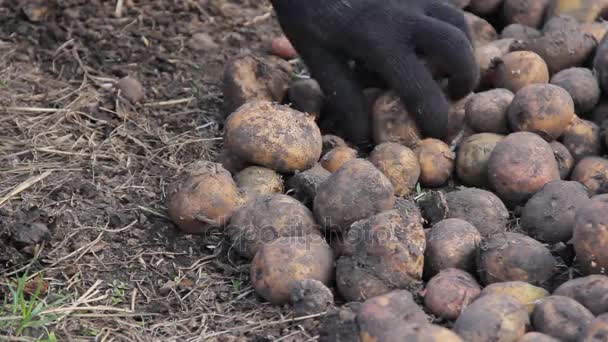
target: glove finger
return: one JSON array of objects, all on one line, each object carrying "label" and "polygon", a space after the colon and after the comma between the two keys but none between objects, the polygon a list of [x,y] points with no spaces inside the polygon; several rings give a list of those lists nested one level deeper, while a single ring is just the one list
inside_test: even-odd
[{"label": "glove finger", "polygon": [[453,5],[446,3],[436,2],[429,5],[426,10],[426,15],[433,18],[443,21],[452,25],[456,27],[462,31],[466,36],[469,42],[473,42],[472,34],[468,25],[465,19],[464,13]]}]

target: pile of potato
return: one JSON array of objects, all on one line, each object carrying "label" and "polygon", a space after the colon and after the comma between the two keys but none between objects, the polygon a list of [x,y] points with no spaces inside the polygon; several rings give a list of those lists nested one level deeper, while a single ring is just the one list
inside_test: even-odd
[{"label": "pile of potato", "polygon": [[289,305],[297,316],[326,312],[320,324],[321,341],[608,341],[608,160],[606,156],[608,135],[608,24],[599,19],[608,7],[607,0],[454,0],[465,12],[472,31],[481,78],[477,90],[451,106],[449,137],[444,141],[424,137],[394,92],[389,89],[366,89],[372,114],[374,150],[364,155],[337,136],[323,133],[317,122],[323,114],[323,94],[314,79],[295,77],[294,65],[275,56],[240,55],[227,65],[224,81],[224,147],[217,161],[196,162],[168,189],[167,211],[181,232],[202,235],[218,230],[225,236],[232,251],[250,262],[250,281],[261,299],[277,305]]}]

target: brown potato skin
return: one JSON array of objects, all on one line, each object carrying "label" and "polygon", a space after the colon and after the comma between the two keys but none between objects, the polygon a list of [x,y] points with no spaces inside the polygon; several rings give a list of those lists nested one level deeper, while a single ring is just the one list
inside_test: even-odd
[{"label": "brown potato skin", "polygon": [[575,116],[570,125],[566,129],[561,138],[561,140],[565,147],[570,151],[575,163],[588,156],[596,156],[600,155],[602,144],[600,133],[600,129],[596,124],[591,121],[585,120]]},{"label": "brown potato skin", "polygon": [[608,340],[608,314],[603,314],[598,316],[589,324],[579,340],[581,342],[600,342]]},{"label": "brown potato skin", "polygon": [[444,269],[429,280],[424,291],[424,302],[427,309],[436,316],[452,321],[457,319],[461,312],[465,308],[474,300],[478,297],[481,292],[481,287],[473,277],[468,273],[460,269],[452,268]]},{"label": "brown potato skin", "polygon": [[497,38],[498,34],[494,28],[489,22],[482,18],[472,13],[465,11],[464,14],[466,23],[471,33],[473,44],[475,47],[484,45],[493,41]]},{"label": "brown potato skin", "polygon": [[590,202],[587,206],[580,208],[577,212],[575,218],[575,224],[573,234],[573,243],[577,258],[580,265],[581,273],[585,275],[596,274],[605,274],[608,267],[608,238],[606,231],[608,228],[608,203],[595,200]]},{"label": "brown potato skin", "polygon": [[608,276],[596,274],[578,278],[572,279],[564,283],[554,290],[553,294],[563,296],[569,297],[574,299],[589,309],[592,314],[597,315],[608,312]]},{"label": "brown potato skin", "polygon": [[509,126],[507,116],[507,111],[509,106],[513,100],[514,95],[509,89],[494,89],[474,94],[467,103],[465,107],[466,117],[467,124],[475,131],[479,133],[485,133],[505,134],[509,133]]},{"label": "brown potato skin", "polygon": [[497,234],[489,238],[481,249],[479,257],[478,266],[482,282],[486,285],[499,282],[512,281],[522,281],[527,282],[533,285],[541,285],[551,278],[555,272],[556,266],[556,261],[549,250],[541,243],[525,235],[512,232],[506,232],[502,234]]},{"label": "brown potato skin", "polygon": [[311,116],[294,110],[289,107],[264,101],[252,101],[240,107],[228,117],[225,123],[225,144],[229,150],[244,160],[284,173],[306,170],[314,166],[320,157],[322,149],[322,137],[318,127]]},{"label": "brown potato skin", "polygon": [[223,147],[220,152],[218,156],[216,161],[220,164],[233,175],[235,175],[250,165],[245,161],[240,158],[228,150],[227,148]]},{"label": "brown potato skin", "polygon": [[505,88],[515,93],[529,84],[545,83],[549,82],[549,73],[548,68],[544,60],[536,53],[529,51],[514,51],[504,55],[500,58],[494,61],[494,65],[496,76],[494,83],[495,88]]},{"label": "brown potato skin", "polygon": [[572,68],[564,69],[551,77],[550,83],[561,87],[568,91],[574,101],[576,114],[582,115],[592,110],[597,104],[599,100],[601,91],[596,77],[589,68],[574,67]]},{"label": "brown potato skin", "polygon": [[276,193],[282,193],[284,190],[283,178],[273,170],[264,167],[254,166],[250,166],[237,173],[234,177],[237,186],[244,192],[246,197],[251,198],[261,195],[266,195]]},{"label": "brown potato skin", "polygon": [[332,173],[336,171],[345,163],[350,160],[357,158],[357,151],[347,146],[337,146],[328,152],[321,158],[320,163],[325,169]]},{"label": "brown potato skin", "polygon": [[593,314],[586,309],[583,305],[568,297],[553,295],[541,299],[536,305],[531,316],[531,320],[535,330],[546,334],[563,341],[578,341],[585,329],[594,318]]},{"label": "brown potato skin", "polygon": [[536,0],[532,1],[526,0],[504,0],[503,9],[505,18],[507,23],[517,23],[534,28],[538,28],[542,25],[545,11],[551,0]]},{"label": "brown potato skin", "polygon": [[420,164],[416,155],[411,149],[397,143],[392,143],[388,142],[376,146],[371,153],[368,160],[377,167],[391,182],[395,190],[395,195],[399,197],[406,197],[416,185],[420,176],[421,171]]},{"label": "brown potato skin", "polygon": [[584,158],[576,164],[571,176],[571,180],[580,182],[587,187],[588,193],[591,197],[598,194],[608,193],[608,160],[600,157],[590,156]]},{"label": "brown potato skin", "polygon": [[470,136],[463,140],[457,152],[456,165],[456,173],[459,179],[467,186],[480,187],[487,187],[489,184],[487,171],[489,158],[497,143],[504,139],[504,135],[489,133],[479,133]]},{"label": "brown potato skin", "polygon": [[554,0],[547,10],[547,16],[552,17],[562,15],[567,15],[571,16],[580,22],[585,22],[587,23],[595,21],[600,15],[602,11],[606,6],[606,2],[603,0],[579,0],[575,1],[567,0]]},{"label": "brown potato skin", "polygon": [[518,132],[510,134],[496,145],[488,162],[488,179],[492,187],[508,206],[525,203],[532,195],[538,191],[548,182],[560,179],[558,165],[550,145],[539,136],[533,133],[525,132]]},{"label": "brown potato skin", "polygon": [[500,57],[509,52],[511,44],[516,40],[508,37],[503,39],[499,39],[475,48],[474,53],[477,64],[479,68],[480,79],[477,88],[481,90],[486,88],[492,85],[494,77],[493,60]]},{"label": "brown potato skin", "polygon": [[322,155],[324,155],[334,148],[340,146],[348,146],[347,144],[342,138],[335,135],[330,134],[326,134],[322,136]]},{"label": "brown potato skin", "polygon": [[326,230],[344,232],[355,221],[367,218],[373,215],[392,208],[395,204],[394,189],[389,179],[369,161],[358,158],[349,161],[322,183],[318,189],[313,204],[313,210],[317,223],[323,226]]},{"label": "brown potato skin", "polygon": [[558,164],[558,167],[561,179],[564,180],[568,179],[575,165],[574,159],[571,154],[569,150],[561,143],[557,141],[551,141],[550,145],[553,151],[554,156]]},{"label": "brown potato skin", "polygon": [[468,342],[503,341],[515,341],[526,333],[526,327],[529,322],[529,317],[524,307],[512,296],[500,294],[491,294],[479,297],[468,306],[464,310],[455,322],[452,330],[459,335],[462,339]]},{"label": "brown potato skin", "polygon": [[263,298],[273,304],[278,305],[288,303],[290,298],[290,292],[296,281],[307,279],[317,280],[328,286],[332,280],[334,268],[333,263],[334,259],[332,250],[322,237],[313,234],[302,237],[282,237],[265,244],[256,254],[251,263],[250,274],[251,281],[256,292]]},{"label": "brown potato skin", "polygon": [[570,95],[566,90],[558,86],[550,84],[533,84],[525,87],[516,93],[512,102],[508,109],[507,114],[510,126],[514,132],[525,131],[536,133],[549,142],[554,140],[561,136],[575,116],[574,111],[574,104]]},{"label": "brown potato skin", "polygon": [[181,231],[187,234],[203,235],[227,222],[233,212],[241,203],[240,193],[230,173],[221,164],[207,161],[199,161],[190,166],[186,173],[168,186],[166,203],[169,216]]},{"label": "brown potato skin", "polygon": [[519,340],[518,338],[517,342],[560,342],[560,341],[548,335],[537,332],[529,332],[522,336]]},{"label": "brown potato skin", "polygon": [[500,282],[491,284],[485,287],[481,292],[480,296],[492,294],[504,294],[509,295],[518,300],[521,304],[525,306],[529,314],[533,313],[536,301],[550,295],[550,294],[546,289],[521,281],[508,281],[506,282]]},{"label": "brown potato skin", "polygon": [[418,156],[421,171],[420,176],[420,183],[426,187],[438,187],[446,183],[454,170],[456,157],[455,154],[446,143],[440,140],[432,138],[425,138],[427,139],[421,140],[415,151]]},{"label": "brown potato skin", "polygon": [[372,129],[374,141],[377,145],[386,142],[395,142],[413,149],[417,146],[422,139],[422,135],[414,117],[404,107],[398,95],[393,92],[388,92],[378,97],[374,104],[372,110]]},{"label": "brown potato skin", "polygon": [[[380,341],[435,342],[464,342],[459,336],[450,330],[439,325],[426,323],[404,323],[391,326],[387,332],[379,332],[378,336],[386,337]],[[365,342],[377,342],[376,336],[372,336],[364,332],[361,335],[360,341]]]}]

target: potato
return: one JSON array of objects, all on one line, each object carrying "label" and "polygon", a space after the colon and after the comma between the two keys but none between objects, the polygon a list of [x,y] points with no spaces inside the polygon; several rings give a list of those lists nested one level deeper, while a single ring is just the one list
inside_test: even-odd
[{"label": "potato", "polygon": [[325,169],[332,173],[336,171],[345,163],[353,159],[357,158],[357,150],[351,148],[347,146],[337,146],[328,152],[321,158],[320,163]]},{"label": "potato", "polygon": [[600,154],[601,148],[600,128],[596,124],[591,121],[585,120],[575,116],[570,125],[566,129],[561,138],[563,145],[570,151],[575,163],[588,156],[596,156]]},{"label": "potato", "polygon": [[187,234],[205,235],[213,229],[220,227],[227,222],[233,212],[241,203],[241,195],[230,173],[221,164],[207,161],[199,161],[191,165],[182,176],[168,186],[166,203],[169,216],[180,230]]},{"label": "potato", "polygon": [[541,299],[536,305],[531,316],[531,321],[536,331],[549,335],[562,341],[578,341],[584,331],[594,317],[583,305],[568,297],[553,295]]},{"label": "potato", "polygon": [[545,11],[551,0],[536,0],[532,1],[526,0],[504,0],[503,9],[505,19],[508,24],[516,23],[534,28],[538,28],[542,25]]},{"label": "potato", "polygon": [[279,305],[288,303],[290,299],[290,293],[298,280],[309,279],[318,280],[327,286],[332,281],[334,269],[333,265],[334,259],[332,250],[320,235],[312,234],[300,237],[281,237],[263,245],[252,260],[250,271],[250,276],[255,292],[272,304]]},{"label": "potato", "polygon": [[394,209],[382,212],[367,219],[356,222],[349,229],[344,240],[342,255],[337,261],[336,270],[336,281],[338,290],[344,299],[350,301],[359,301],[389,292],[391,290],[416,285],[421,282],[426,244],[423,227],[416,215],[405,215],[402,211]]},{"label": "potato", "polygon": [[464,308],[465,308],[474,300],[478,297],[481,292],[481,287],[473,277],[468,273],[460,269],[452,268],[446,268],[431,278],[423,292],[424,302],[427,309],[436,316],[448,320],[456,320]]},{"label": "potato", "polygon": [[560,179],[558,166],[549,144],[536,134],[527,132],[518,132],[510,134],[496,145],[488,162],[488,177],[490,185],[494,188],[499,196],[508,204],[515,205],[524,203],[547,183],[551,181]]},{"label": "potato", "polygon": [[580,22],[585,22],[589,23],[595,21],[600,15],[602,11],[606,6],[606,0],[554,0],[547,10],[547,16],[551,17],[563,15],[568,15]]},{"label": "potato", "polygon": [[478,15],[487,15],[493,13],[500,8],[501,3],[502,4],[503,0],[470,0],[470,4],[467,8],[467,10]]},{"label": "potato", "polygon": [[391,182],[395,190],[395,195],[401,197],[407,196],[416,185],[421,174],[420,164],[416,155],[412,150],[400,144],[387,142],[376,146],[369,156],[369,161],[373,163]]},{"label": "potato", "polygon": [[501,32],[500,38],[505,39],[526,40],[532,38],[537,38],[542,35],[540,31],[532,27],[531,27],[516,23],[507,25]]},{"label": "potato", "polygon": [[322,155],[324,155],[331,150],[336,147],[341,146],[348,146],[346,142],[341,138],[335,135],[327,134],[326,134],[322,136]]},{"label": "potato", "polygon": [[281,237],[299,237],[311,234],[321,235],[311,211],[301,203],[292,197],[281,194],[273,194],[269,195],[261,195],[243,205],[233,212],[228,226],[225,230],[227,236],[231,242],[231,247],[240,255],[248,259],[253,258],[259,249],[266,243]]},{"label": "potato", "polygon": [[468,188],[449,192],[444,196],[438,192],[431,192],[421,199],[420,203],[426,220],[433,224],[448,218],[459,218],[472,224],[479,232],[483,238],[486,238],[505,231],[507,222],[509,218],[509,212],[501,200],[491,192],[482,189],[474,188]]},{"label": "potato", "polygon": [[[380,327],[374,332],[378,332],[372,336],[366,332],[362,332],[360,341],[365,342],[388,341],[434,342],[464,342],[457,334],[446,328],[435,324],[423,323],[395,323],[383,331]],[[377,339],[378,335],[380,339]]]},{"label": "potato", "polygon": [[542,242],[552,244],[560,242],[566,242],[571,239],[576,211],[588,203],[589,197],[585,188],[578,182],[557,180],[548,183],[538,192],[531,197],[522,210],[520,222],[522,228],[532,237]]},{"label": "potato", "polygon": [[433,225],[427,235],[427,247],[425,253],[425,263],[424,272],[426,278],[431,278],[444,269],[452,268],[461,269],[471,273],[476,273],[476,255],[482,239],[481,235],[475,227],[462,219],[453,218],[443,220]]},{"label": "potato", "polygon": [[459,335],[462,339],[468,342],[503,341],[515,341],[526,333],[526,327],[529,322],[528,315],[524,307],[512,296],[499,294],[489,294],[478,298],[466,307],[455,322],[452,330]]},{"label": "potato", "polygon": [[465,108],[467,124],[475,131],[481,133],[488,133],[505,134],[509,132],[507,116],[507,110],[515,95],[509,89],[493,89],[483,92],[477,93],[470,98]]},{"label": "potato", "polygon": [[590,69],[578,67],[574,67],[572,68],[564,69],[551,77],[550,83],[564,88],[571,96],[574,102],[575,107],[575,111],[579,116],[591,111],[595,107],[599,101],[600,95],[600,91],[599,84],[597,79]]},{"label": "potato", "polygon": [[502,234],[497,234],[489,238],[481,248],[478,265],[482,282],[486,285],[499,282],[512,281],[522,281],[527,282],[533,285],[541,285],[551,278],[555,272],[556,268],[556,261],[549,250],[541,243],[525,235],[512,232],[506,232]]},{"label": "potato", "polygon": [[248,163],[243,160],[234,154],[225,147],[221,149],[220,153],[217,157],[217,162],[223,166],[229,172],[234,175],[249,166]]},{"label": "potato", "polygon": [[318,118],[321,112],[323,105],[323,93],[317,81],[311,78],[309,79],[300,79],[290,84],[288,91],[288,97],[292,107],[298,111],[310,114],[315,117]]},{"label": "potato", "polygon": [[312,279],[304,279],[296,282],[290,292],[290,301],[292,304],[296,316],[304,316],[321,313],[326,310],[329,305],[333,304],[334,301],[333,294],[329,288],[320,281]]},{"label": "potato", "polygon": [[473,44],[475,47],[484,45],[495,40],[498,36],[496,31],[490,23],[484,19],[469,12],[465,11],[464,13],[466,22],[469,29],[471,33]]},{"label": "potato", "polygon": [[450,177],[454,169],[455,159],[455,154],[446,143],[440,140],[432,138],[427,138],[420,141],[419,145],[415,149],[420,165],[420,183],[426,187],[438,187],[446,183]]},{"label": "potato", "polygon": [[592,197],[591,198],[592,201],[596,201],[608,203],[608,193],[604,194],[602,194],[596,195]]},{"label": "potato", "polygon": [[399,97],[393,92],[389,92],[380,96],[374,103],[372,110],[372,125],[373,137],[376,144],[380,144],[384,142],[393,142],[401,144],[412,149],[416,147],[422,138],[421,132],[417,124],[415,117],[408,112],[404,107]]},{"label": "potato", "polygon": [[316,164],[315,166],[305,171],[297,173],[287,180],[287,187],[291,196],[295,198],[307,206],[312,206],[313,201],[319,187],[331,175],[332,174],[320,165],[320,164]]},{"label": "potato", "polygon": [[561,136],[575,116],[573,100],[566,90],[558,86],[547,84],[533,84],[525,87],[516,93],[510,106],[507,111],[507,115],[511,128],[515,131],[526,131],[535,133],[539,135],[549,142],[554,140]]},{"label": "potato", "polygon": [[502,56],[509,52],[511,44],[516,40],[508,38],[506,39],[502,39],[496,40],[484,45],[478,46],[475,48],[474,53],[475,58],[480,71],[480,79],[478,85],[478,89],[483,89],[493,84],[494,72],[494,68],[492,70],[493,60]]},{"label": "potato", "polygon": [[392,208],[395,204],[394,189],[389,179],[369,161],[358,158],[347,162],[340,169],[334,173],[318,188],[313,203],[313,209],[317,222],[322,225],[328,230],[333,231],[344,232],[354,222]]},{"label": "potato", "polygon": [[572,279],[560,285],[553,293],[555,295],[570,297],[583,305],[594,315],[599,315],[608,312],[608,276],[596,274],[578,278]]},{"label": "potato", "polygon": [[477,187],[483,187],[488,186],[488,178],[487,167],[489,158],[497,143],[504,139],[504,135],[489,133],[479,133],[470,136],[463,140],[458,151],[456,161],[456,173],[458,177],[465,185]]},{"label": "potato", "polygon": [[495,75],[494,84],[495,88],[505,88],[515,93],[521,89],[528,85],[549,82],[549,74],[547,66],[544,60],[536,53],[529,51],[514,51],[506,54],[499,58],[495,59],[493,65]]},{"label": "potato", "polygon": [[575,215],[575,223],[573,233],[573,244],[582,274],[586,275],[595,274],[605,274],[608,267],[608,238],[604,234],[608,228],[608,203],[601,201],[595,200],[590,202],[587,206],[580,208]]},{"label": "potato", "polygon": [[227,116],[244,104],[251,101],[258,101],[281,102],[285,96],[293,70],[293,67],[286,61],[274,56],[269,56],[265,57],[253,55],[242,55],[236,57],[228,62],[224,71],[222,82],[222,89],[224,102],[223,107],[223,114]]},{"label": "potato", "polygon": [[601,88],[604,92],[608,92],[608,36],[604,34],[604,36],[598,43],[595,55],[592,62],[593,70],[597,76]]},{"label": "potato", "polygon": [[286,106],[279,105],[264,101],[253,101],[240,107],[228,117],[225,123],[225,144],[229,150],[242,159],[252,163],[267,167],[282,173],[290,173],[298,170],[303,171],[314,166],[320,157],[322,149],[322,140],[320,131],[311,116],[294,110]]},{"label": "potato", "polygon": [[500,282],[491,284],[487,286],[481,291],[480,296],[483,296],[493,294],[503,294],[511,296],[525,306],[529,314],[531,314],[537,301],[549,295],[549,292],[543,288],[521,281],[509,281],[505,282]]},{"label": "potato", "polygon": [[574,167],[574,159],[568,149],[561,143],[557,141],[552,141],[550,144],[554,154],[554,156],[558,164],[558,167],[561,179],[564,180],[568,179],[572,170]]},{"label": "potato", "polygon": [[284,189],[283,178],[273,170],[267,168],[256,166],[250,166],[237,173],[234,178],[237,186],[244,191],[244,195],[249,198],[252,198],[256,196],[277,193],[283,193]]},{"label": "potato", "polygon": [[560,341],[548,335],[537,332],[530,332],[528,333],[527,333],[519,339],[518,338],[517,342],[560,342]]},{"label": "potato", "polygon": [[608,314],[602,314],[597,317],[589,324],[579,339],[580,342],[599,342],[608,340]]},{"label": "potato", "polygon": [[584,158],[579,162],[576,165],[572,173],[571,178],[573,181],[577,181],[585,185],[590,196],[598,194],[608,193],[608,159],[590,156]]}]

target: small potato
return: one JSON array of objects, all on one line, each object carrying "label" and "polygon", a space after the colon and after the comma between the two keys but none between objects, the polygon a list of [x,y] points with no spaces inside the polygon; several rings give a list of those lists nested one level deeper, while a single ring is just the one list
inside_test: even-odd
[{"label": "small potato", "polygon": [[248,259],[253,258],[259,249],[266,243],[281,237],[299,237],[311,234],[321,235],[310,210],[294,198],[283,194],[274,194],[270,195],[261,195],[252,200],[235,210],[225,231],[227,236],[231,242],[231,247],[240,255]]},{"label": "small potato", "polygon": [[346,142],[341,138],[335,135],[327,134],[322,136],[322,155],[324,155],[331,150],[336,147],[341,146],[348,146]]},{"label": "small potato", "polygon": [[542,35],[540,31],[532,27],[531,27],[516,23],[507,25],[501,32],[500,37],[502,39],[528,40],[526,39],[537,38]]},{"label": "small potato", "polygon": [[241,195],[230,173],[221,164],[205,161],[200,161],[191,165],[184,175],[169,185],[167,193],[167,206],[169,216],[181,231],[188,234],[204,235],[214,228],[218,228],[228,221],[233,212],[241,203]]},{"label": "small potato", "polygon": [[465,107],[466,117],[467,124],[475,131],[481,133],[486,133],[505,134],[509,132],[507,113],[508,108],[513,100],[514,95],[510,90],[504,89],[493,89],[483,92],[477,93],[470,98]]},{"label": "small potato", "polygon": [[511,127],[515,132],[520,131],[526,131],[535,133],[539,135],[549,142],[554,140],[561,136],[575,116],[574,111],[574,104],[571,97],[566,90],[558,86],[547,84],[533,84],[525,87],[516,93],[512,102],[507,111],[507,116]]},{"label": "small potato", "polygon": [[315,166],[305,171],[297,173],[287,180],[287,188],[291,191],[290,195],[298,200],[307,206],[311,207],[319,186],[332,174],[319,164],[316,164]]},{"label": "small potato", "polygon": [[481,249],[478,265],[482,282],[486,285],[499,282],[512,281],[522,281],[527,282],[533,285],[541,285],[551,278],[555,272],[556,268],[556,261],[549,250],[541,243],[525,235],[511,232],[506,232],[502,234],[497,234],[489,238]]},{"label": "small potato", "polygon": [[394,189],[389,179],[369,161],[358,158],[347,162],[340,169],[334,173],[318,188],[313,204],[313,209],[317,222],[330,231],[344,232],[356,221],[367,218],[373,215],[392,208],[395,204]]},{"label": "small potato", "polygon": [[593,314],[586,309],[583,305],[568,297],[552,295],[542,299],[536,305],[531,316],[532,324],[536,331],[549,335],[562,341],[577,341],[594,318]]},{"label": "small potato", "polygon": [[416,147],[415,151],[418,157],[421,171],[420,176],[420,183],[426,187],[438,187],[446,183],[450,177],[454,169],[455,159],[455,155],[447,144],[440,140],[432,138],[427,138],[420,141],[419,146]]},{"label": "small potato", "polygon": [[333,265],[334,259],[332,251],[323,238],[317,235],[312,234],[302,237],[282,237],[265,244],[256,254],[251,263],[250,274],[251,281],[256,292],[263,298],[273,304],[280,305],[288,303],[290,299],[290,294],[297,281],[308,279],[318,280],[327,286],[332,282],[334,269]]},{"label": "small potato", "polygon": [[482,18],[472,13],[464,11],[465,19],[467,25],[470,30],[474,47],[482,46],[493,41],[497,38],[498,34],[494,28],[489,22]]},{"label": "small potato", "polygon": [[475,58],[480,72],[480,79],[478,85],[478,89],[483,89],[493,84],[494,72],[492,68],[493,62],[494,59],[499,58],[508,53],[511,45],[515,40],[511,38],[506,38],[493,41],[487,44],[481,46],[477,46],[474,51]]},{"label": "small potato", "polygon": [[571,96],[574,102],[576,114],[582,115],[592,110],[598,103],[600,96],[600,87],[597,79],[590,69],[578,67],[573,67],[561,71],[552,76],[550,83],[564,88]]},{"label": "small potato", "polygon": [[504,0],[503,9],[505,19],[508,24],[516,23],[534,28],[538,28],[542,25],[546,9],[551,0],[536,0],[532,1],[526,0]]},{"label": "small potato", "polygon": [[323,93],[317,81],[311,78],[309,79],[300,79],[290,84],[288,91],[288,98],[293,108],[301,112],[308,113],[314,117],[318,118],[321,112],[323,104]]},{"label": "small potato", "polygon": [[509,295],[518,300],[521,304],[525,306],[529,314],[531,314],[537,301],[550,295],[548,291],[543,288],[535,286],[526,282],[520,281],[508,281],[506,282],[500,282],[491,284],[485,287],[481,292],[480,296],[492,294],[504,294]]},{"label": "small potato", "polygon": [[266,195],[276,193],[282,193],[284,190],[283,178],[273,170],[267,168],[256,166],[250,166],[237,173],[234,178],[237,186],[243,191],[246,197],[251,198],[261,195]]},{"label": "small potato", "polygon": [[288,173],[296,171],[303,171],[314,166],[320,157],[322,149],[322,139],[320,131],[311,116],[294,110],[289,107],[264,101],[253,101],[240,107],[228,117],[225,123],[225,144],[230,151],[245,161],[264,166],[282,173]]},{"label": "small potato", "polygon": [[478,230],[472,225],[466,221],[454,218],[443,220],[433,225],[427,235],[427,247],[425,253],[425,265],[424,269],[426,278],[431,278],[442,270],[450,268],[461,269],[471,273],[476,272],[476,255],[481,242],[482,238]]},{"label": "small potato", "polygon": [[528,333],[527,333],[519,339],[518,338],[517,342],[560,342],[560,341],[548,335],[537,332],[530,332]]},{"label": "small potato", "polygon": [[572,298],[586,307],[593,315],[599,315],[608,312],[608,276],[596,274],[578,278],[572,279],[564,283],[554,290],[553,294]]},{"label": "small potato", "polygon": [[504,139],[504,135],[489,133],[479,133],[470,136],[463,140],[458,151],[456,161],[456,173],[459,179],[467,186],[482,187],[489,186],[487,168],[489,158],[497,143]]},{"label": "small potato", "polygon": [[334,300],[333,294],[329,288],[320,281],[312,279],[305,279],[297,281],[290,291],[290,301],[293,305],[293,309],[297,317],[315,314],[325,311],[329,305],[333,304]]},{"label": "small potato", "polygon": [[596,124],[591,121],[581,119],[575,116],[570,125],[566,129],[561,138],[563,145],[570,151],[575,163],[588,156],[596,156],[600,155],[601,149],[601,144],[600,129]]},{"label": "small potato", "polygon": [[347,146],[337,146],[328,152],[321,158],[320,163],[325,169],[332,173],[336,171],[345,163],[353,159],[357,158],[357,151]]},{"label": "small potato", "polygon": [[608,314],[602,314],[597,317],[588,325],[584,332],[579,339],[580,342],[600,342],[608,340]]},{"label": "small potato", "polygon": [[559,169],[550,145],[539,136],[528,132],[518,132],[510,134],[496,145],[488,162],[488,177],[490,185],[494,188],[499,196],[509,205],[523,204],[547,183],[560,178]]},{"label": "small potato", "polygon": [[531,84],[544,83],[549,83],[549,74],[547,66],[544,60],[536,53],[528,51],[515,51],[506,54],[499,58],[494,60],[495,75],[494,86],[497,88],[505,88],[515,93],[526,86]]},{"label": "small potato", "polygon": [[579,162],[576,165],[572,173],[571,178],[573,181],[577,181],[585,185],[590,196],[598,194],[608,193],[608,159],[590,156],[584,158]]},{"label": "small potato", "polygon": [[511,296],[500,294],[489,294],[484,296],[479,297],[464,309],[454,324],[453,331],[459,335],[462,339],[468,342],[503,341],[515,341],[526,333],[526,327],[529,323],[529,318],[524,306]]},{"label": "small potato", "polygon": [[561,179],[564,180],[568,179],[572,170],[574,167],[574,159],[571,154],[569,150],[561,143],[557,141],[552,141],[550,144],[554,154],[554,156],[558,164],[558,167]]},{"label": "small potato", "polygon": [[217,162],[223,166],[227,170],[234,175],[249,166],[248,163],[243,160],[234,154],[224,147],[220,152],[220,153],[217,157]]},{"label": "small potato", "polygon": [[406,197],[416,185],[420,176],[421,171],[419,162],[415,153],[410,149],[397,143],[392,143],[388,142],[377,145],[371,153],[369,159],[391,182],[395,190],[395,195],[399,197]]},{"label": "small potato", "polygon": [[417,146],[422,138],[422,135],[416,121],[415,117],[408,112],[404,107],[399,97],[393,92],[389,92],[380,96],[375,102],[372,109],[372,125],[373,137],[376,144],[380,144],[384,142],[393,142],[398,143],[413,149]]},{"label": "small potato", "polygon": [[502,4],[503,0],[470,0],[470,4],[467,8],[467,10],[472,12],[478,15],[486,15],[494,13],[495,11],[499,9],[501,4]]},{"label": "small potato", "polygon": [[464,308],[465,308],[474,300],[478,297],[481,292],[481,287],[473,277],[468,273],[460,269],[448,268],[443,270],[436,275],[428,282],[424,291],[424,302],[427,309],[436,316],[440,317],[447,320],[456,320]]},{"label": "small potato", "polygon": [[523,208],[520,221],[521,227],[532,237],[542,242],[552,244],[560,242],[566,242],[571,239],[576,211],[589,203],[589,197],[586,190],[581,183],[572,181],[566,181],[558,180],[547,183],[540,191],[533,195]]},{"label": "small potato", "polygon": [[575,215],[575,223],[573,233],[573,244],[577,259],[580,265],[581,273],[585,275],[596,274],[606,274],[608,267],[608,236],[605,235],[608,229],[608,203],[601,201],[595,200],[590,202],[587,206],[580,208]]}]

